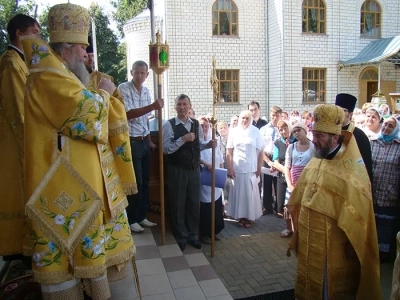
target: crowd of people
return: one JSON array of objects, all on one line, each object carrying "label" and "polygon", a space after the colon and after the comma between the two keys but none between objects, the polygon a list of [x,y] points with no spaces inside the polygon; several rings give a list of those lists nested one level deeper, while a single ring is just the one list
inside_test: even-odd
[{"label": "crowd of people", "polygon": [[[374,283],[367,290],[379,295],[379,275],[375,272],[365,275],[363,269],[372,267],[380,269],[376,262],[393,261],[396,253],[396,234],[400,229],[399,209],[400,141],[398,116],[390,114],[387,104],[377,108],[368,103],[359,110],[355,108],[357,100],[354,96],[347,94],[337,94],[334,106],[327,105],[333,112],[334,118],[323,111],[318,113],[317,108],[312,112],[294,110],[289,113],[276,106],[271,107],[268,124],[265,118],[260,118],[260,105],[254,101],[248,104],[249,109],[231,117],[230,124],[222,121],[218,125],[218,145],[223,157],[223,165],[228,171],[228,179],[223,193],[226,217],[235,219],[239,227],[249,228],[263,215],[274,214],[279,218],[283,218],[281,237],[298,241],[292,248],[299,256],[302,251],[298,240],[302,230],[318,235],[314,228],[304,224],[302,228],[299,222],[304,221],[299,214],[305,198],[310,202],[315,192],[319,201],[326,197],[337,197],[347,201],[341,204],[354,209],[365,201],[363,209],[358,208],[357,212],[364,217],[370,234],[365,243],[357,245],[356,236],[347,232],[352,217],[344,216],[346,212],[335,211],[334,207],[328,212],[327,204],[315,202],[315,208],[307,206],[308,211],[313,210],[332,219],[328,223],[339,227],[337,239],[342,239],[344,244],[349,273],[344,273],[360,280],[348,285],[349,290],[335,290],[330,285],[324,286],[330,280],[331,266],[321,261],[321,265],[329,269],[313,270],[313,272],[322,272],[324,280],[320,292],[327,295],[343,295],[350,293],[361,295],[358,283],[366,284],[365,280]],[[307,290],[301,285],[302,275],[300,271],[298,278],[298,299],[308,299],[312,290]],[[303,170],[308,171],[309,180],[300,181],[301,188],[297,188]],[[372,251],[370,257],[359,250],[367,244]],[[349,161],[342,164],[345,169],[342,173],[337,161],[343,161],[346,157]],[[339,245],[332,245],[332,257],[336,257]],[[326,160],[332,169],[331,174],[322,165]],[[352,187],[341,192],[350,179]],[[322,177],[335,176],[328,180],[320,181]],[[302,253],[305,260],[310,258],[308,254]],[[341,185],[335,185],[341,175]],[[354,222],[359,222],[358,217],[353,215]],[[320,219],[314,226],[321,227]],[[305,263],[298,255],[299,264]],[[309,241],[303,240],[304,244],[309,245]],[[320,257],[316,251],[313,257]],[[319,251],[321,246],[314,245]],[[330,253],[325,253],[330,260]],[[350,164],[356,164],[353,169]]]},{"label": "crowd of people", "polygon": [[[11,19],[7,28],[11,43],[0,61],[0,140],[6,153],[1,158],[1,165],[11,172],[0,181],[3,194],[0,215],[1,227],[15,229],[0,231],[0,255],[13,260],[21,254],[31,258],[35,280],[41,283],[43,299],[68,298],[83,299],[83,289],[92,299],[107,299],[111,296],[108,282],[125,278],[128,263],[134,260],[135,248],[131,233],[139,233],[158,224],[147,219],[150,172],[150,151],[158,147],[151,141],[149,121],[150,113],[164,107],[163,99],[151,100],[150,92],[143,84],[149,75],[148,64],[137,60],[132,66],[131,74],[133,79],[116,87],[111,77],[93,69],[92,52],[88,35],[90,14],[83,8],[69,3],[54,6],[49,11],[50,42],[46,43],[39,38],[40,25],[36,20],[20,14]],[[379,263],[395,258],[396,234],[399,230],[400,130],[399,116],[392,115],[388,106],[375,107],[368,103],[360,109],[355,108],[358,99],[349,94],[337,94],[335,104],[318,104],[313,111],[283,111],[278,105],[270,108],[268,120],[262,117],[259,102],[251,101],[245,111],[231,117],[230,122],[217,122],[217,139],[212,139],[210,115],[196,118],[189,95],[181,94],[174,101],[176,116],[163,123],[163,150],[167,158],[168,196],[175,237],[182,252],[188,244],[199,249],[214,236],[217,241],[224,226],[224,216],[236,220],[237,226],[249,229],[263,215],[273,214],[282,219],[281,238],[290,238],[289,246],[299,257],[295,296],[299,299],[380,299]],[[215,232],[211,233],[211,186],[201,183],[201,169],[212,171],[212,148],[215,148],[215,166],[228,170],[225,188],[215,188]]]}]

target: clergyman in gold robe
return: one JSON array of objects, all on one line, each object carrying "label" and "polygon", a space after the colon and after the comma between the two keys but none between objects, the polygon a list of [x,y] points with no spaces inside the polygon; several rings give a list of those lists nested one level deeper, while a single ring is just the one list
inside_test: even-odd
[{"label": "clergyman in gold robe", "polygon": [[313,141],[316,151],[314,156],[303,171],[289,200],[288,207],[291,213],[295,232],[289,243],[290,248],[296,252],[298,261],[295,291],[295,296],[298,300],[315,299],[372,299],[377,300],[381,299],[379,254],[369,177],[354,137],[350,132],[342,131],[342,125],[344,117],[343,109],[333,104],[320,104],[314,108]]},{"label": "clergyman in gold robe", "polygon": [[26,35],[35,35],[39,38],[40,25],[36,20],[26,15],[21,14],[17,14],[8,21],[7,28],[10,44],[0,59],[0,148],[3,152],[0,156],[0,165],[2,170],[0,177],[0,256],[4,256],[4,260],[11,260],[16,258],[20,258],[19,254],[23,253],[23,245],[25,218],[24,210],[25,204],[23,182],[23,168],[24,126],[24,93],[25,85],[29,72],[24,60],[24,55],[21,42],[20,37]]},{"label": "clergyman in gold robe", "polygon": [[135,248],[127,220],[125,209],[128,203],[125,195],[137,192],[135,176],[133,169],[126,116],[123,103],[111,96],[117,88],[110,80],[102,79],[96,89],[88,89],[89,75],[84,65],[90,20],[87,10],[80,6],[67,3],[53,6],[49,11],[48,19],[50,36],[50,45],[30,35],[21,40],[30,74],[26,85],[25,100],[25,159],[26,213],[30,220],[30,244],[27,248],[32,256],[32,267],[35,280],[40,283],[43,299],[83,299],[82,282],[86,293],[94,300],[110,299],[111,295],[108,282],[124,278],[130,262],[134,262]]}]

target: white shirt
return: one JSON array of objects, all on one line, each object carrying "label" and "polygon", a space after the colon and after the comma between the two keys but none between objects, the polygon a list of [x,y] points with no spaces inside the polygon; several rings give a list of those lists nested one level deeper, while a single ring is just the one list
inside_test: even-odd
[{"label": "white shirt", "polygon": [[257,171],[257,167],[258,153],[263,150],[264,144],[263,137],[257,127],[250,125],[250,131],[245,132],[240,128],[234,128],[228,136],[227,149],[233,149],[233,168],[235,172],[240,173],[249,173]]},{"label": "white shirt", "polygon": [[[163,150],[164,154],[171,154],[175,152],[185,143],[181,137],[174,141],[174,132],[171,123],[167,120],[163,126]],[[186,122],[184,122],[177,117],[175,117],[175,125],[183,124],[189,134],[190,130],[191,132],[191,127],[194,122],[188,117]],[[199,123],[198,132],[196,138],[199,138],[200,144],[200,150],[205,149],[205,143],[201,141],[201,137],[203,137],[203,131]]]},{"label": "white shirt", "polygon": [[268,156],[272,156],[274,146],[274,142],[278,139],[279,139],[280,135],[278,130],[277,127],[274,127],[271,122],[266,125],[262,127],[261,126],[260,132],[264,140],[264,151],[267,155]]},{"label": "white shirt", "polygon": [[[141,93],[139,93],[133,83],[132,81],[121,83],[118,87],[118,89],[123,98],[124,102],[125,109],[127,112],[132,109],[136,109],[141,108],[147,106],[151,104],[151,100],[150,91],[143,85],[141,89]],[[129,129],[129,133],[131,137],[136,137],[149,135],[150,131],[148,127],[148,118],[152,113],[147,113],[140,117],[134,118],[128,120]]]},{"label": "white shirt", "polygon": [[[211,203],[211,187],[209,186],[201,185],[200,190],[200,201],[204,203]],[[205,161],[207,163],[211,164],[212,162],[212,149],[207,149],[203,151],[201,151],[201,160]],[[218,167],[222,164],[223,164],[224,160],[221,152],[218,147],[216,147],[215,152],[215,166]],[[219,198],[222,194],[222,189],[216,187],[215,190],[215,200],[219,199]]]}]

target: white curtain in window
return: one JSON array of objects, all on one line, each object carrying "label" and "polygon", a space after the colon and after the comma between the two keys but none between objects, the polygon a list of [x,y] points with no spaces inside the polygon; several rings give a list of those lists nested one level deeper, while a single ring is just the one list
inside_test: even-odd
[{"label": "white curtain in window", "polygon": [[314,9],[309,10],[311,11],[311,20],[314,24],[314,21],[316,24],[317,20],[317,11],[318,10]]},{"label": "white curtain in window", "polygon": [[367,34],[371,33],[373,29],[373,14],[370,13],[366,13],[365,20],[366,18],[366,26],[365,30]]}]

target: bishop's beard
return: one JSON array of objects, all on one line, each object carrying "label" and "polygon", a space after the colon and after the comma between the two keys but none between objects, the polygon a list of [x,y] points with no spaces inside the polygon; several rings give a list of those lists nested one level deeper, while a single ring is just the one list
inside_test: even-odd
[{"label": "bishop's beard", "polygon": [[74,53],[73,54],[73,55],[69,61],[67,61],[68,67],[78,78],[85,86],[88,86],[90,82],[90,76],[83,61],[81,61],[78,55]]}]

